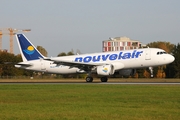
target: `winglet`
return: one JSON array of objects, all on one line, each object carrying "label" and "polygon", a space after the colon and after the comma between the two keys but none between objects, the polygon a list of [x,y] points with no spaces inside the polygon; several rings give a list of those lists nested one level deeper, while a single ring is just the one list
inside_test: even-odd
[{"label": "winglet", "polygon": [[24,34],[16,34],[16,37],[17,41],[20,51],[23,61],[23,62],[32,60],[36,60],[40,58],[43,58],[44,60],[44,56],[35,48],[37,47],[33,47],[35,46],[28,40]]}]

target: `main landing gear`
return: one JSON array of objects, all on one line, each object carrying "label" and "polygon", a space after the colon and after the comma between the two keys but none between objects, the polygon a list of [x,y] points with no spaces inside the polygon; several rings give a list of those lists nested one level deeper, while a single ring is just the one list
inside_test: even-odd
[{"label": "main landing gear", "polygon": [[93,81],[93,77],[89,77],[91,76],[87,77],[86,78],[86,82],[92,82]]},{"label": "main landing gear", "polygon": [[106,77],[101,77],[101,82],[107,82],[108,80],[108,78]]},{"label": "main landing gear", "polygon": [[[93,82],[93,77],[88,76],[87,78],[86,76],[86,82]],[[107,82],[108,80],[109,79],[105,76],[103,77],[101,77],[101,82]]]}]

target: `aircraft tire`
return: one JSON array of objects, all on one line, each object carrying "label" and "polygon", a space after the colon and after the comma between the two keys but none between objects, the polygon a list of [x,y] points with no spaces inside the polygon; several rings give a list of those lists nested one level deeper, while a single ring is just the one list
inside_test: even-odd
[{"label": "aircraft tire", "polygon": [[106,77],[101,77],[101,82],[107,82],[108,80],[108,78]]},{"label": "aircraft tire", "polygon": [[93,77],[86,77],[86,82],[92,82],[93,81]]}]

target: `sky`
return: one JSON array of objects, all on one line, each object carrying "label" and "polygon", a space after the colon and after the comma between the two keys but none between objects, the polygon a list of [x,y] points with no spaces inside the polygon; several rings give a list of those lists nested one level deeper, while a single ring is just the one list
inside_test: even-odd
[{"label": "sky", "polygon": [[[82,53],[102,52],[102,40],[108,40],[109,38],[120,37],[126,36],[133,40],[138,40],[144,44],[159,41],[164,41],[176,44],[180,42],[180,0],[0,0],[0,11],[1,15],[0,20],[0,29],[5,28],[27,29],[31,29],[32,32],[24,33],[32,43],[36,46],[41,46],[45,48],[48,53],[48,57],[55,56],[62,52],[68,52],[72,50],[75,52],[78,50]],[[2,49],[9,49],[9,36],[3,36]],[[14,40],[14,54],[20,54],[18,47],[15,37]]]}]

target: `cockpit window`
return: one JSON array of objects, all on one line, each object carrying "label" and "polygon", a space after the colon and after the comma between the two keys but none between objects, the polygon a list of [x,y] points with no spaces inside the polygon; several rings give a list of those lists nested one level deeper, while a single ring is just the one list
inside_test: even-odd
[{"label": "cockpit window", "polygon": [[168,54],[164,51],[160,51],[156,53],[158,54],[156,55]]}]

